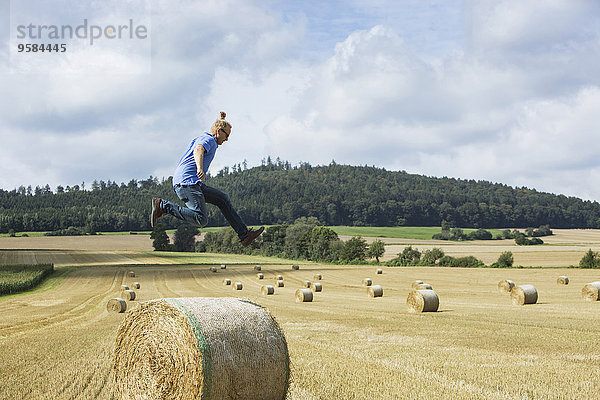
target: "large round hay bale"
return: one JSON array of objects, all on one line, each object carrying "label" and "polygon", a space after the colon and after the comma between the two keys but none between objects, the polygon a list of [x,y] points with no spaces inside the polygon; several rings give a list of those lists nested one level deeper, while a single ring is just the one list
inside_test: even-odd
[{"label": "large round hay bale", "polygon": [[278,287],[284,287],[284,281],[282,280],[278,280],[276,284],[277,284]]},{"label": "large round hay bale", "polygon": [[130,290],[129,286],[127,285],[121,285],[121,290]]},{"label": "large round hay bale", "polygon": [[296,300],[296,302],[312,302],[313,298],[313,293],[311,289],[298,289],[295,294]]},{"label": "large round hay bale", "polygon": [[569,278],[566,276],[559,276],[557,279],[557,284],[564,285],[568,285],[569,283]]},{"label": "large round hay bale", "polygon": [[520,285],[514,287],[511,291],[511,300],[513,304],[518,305],[535,304],[538,298],[538,294],[536,288],[532,285]]},{"label": "large round hay bale", "polygon": [[383,289],[381,285],[372,285],[367,288],[367,293],[369,297],[382,297],[383,295]]},{"label": "large round hay bale", "polygon": [[303,287],[308,288],[312,287],[311,286],[311,281],[307,280],[303,281]]},{"label": "large round hay bale", "polygon": [[503,293],[510,293],[513,289],[515,287],[515,283],[511,280],[503,280],[498,283],[498,290]]},{"label": "large round hay bale", "polygon": [[273,286],[269,285],[265,285],[261,287],[261,293],[264,295],[273,295],[275,290]]},{"label": "large round hay bale", "polygon": [[316,274],[315,274],[313,278],[315,279],[313,280],[322,280],[322,274],[318,273]]},{"label": "large round hay bale", "polygon": [[232,286],[234,290],[242,290],[243,288],[243,284],[240,282],[235,282]]},{"label": "large round hay bale", "polygon": [[274,280],[278,281],[280,280],[284,280],[284,277],[281,275],[276,275],[274,278]]},{"label": "large round hay bale", "polygon": [[128,277],[134,277],[136,276],[134,271],[129,271],[127,274]]},{"label": "large round hay bale", "polygon": [[216,266],[213,266],[210,268],[211,272],[216,273],[217,271],[217,270]]},{"label": "large round hay bale", "polygon": [[433,290],[431,285],[427,283],[421,283],[423,284],[415,285],[414,289],[417,290]]},{"label": "large round hay bale", "polygon": [[262,267],[259,265],[255,265],[254,270],[259,271],[261,271]]},{"label": "large round hay bale", "polygon": [[126,311],[127,305],[126,301],[124,299],[120,298],[113,298],[108,301],[107,306],[107,311],[111,312],[122,313]]},{"label": "large round hay bale", "polygon": [[126,299],[125,300],[131,301],[135,300],[136,296],[136,295],[135,291],[131,290],[124,290],[122,293],[122,297]]},{"label": "large round hay bale", "polygon": [[407,297],[407,301],[408,311],[412,313],[431,312],[437,312],[439,305],[439,298],[434,290],[425,289],[423,290],[412,290]]},{"label": "large round hay bale", "polygon": [[247,300],[232,298],[174,298],[148,301],[127,313],[118,330],[112,360],[112,399],[257,399],[280,400],[285,398],[289,383],[290,373],[287,344],[283,332],[267,310]]},{"label": "large round hay bale", "polygon": [[582,289],[582,297],[587,301],[596,301],[600,300],[600,281],[596,281],[586,284]]},{"label": "large round hay bale", "polygon": [[223,284],[226,285],[231,285],[231,279],[227,278],[226,277],[223,281]]},{"label": "large round hay bale", "polygon": [[225,264],[221,264],[220,269],[226,269],[227,267],[227,265]]},{"label": "large round hay bale", "polygon": [[299,265],[295,264],[296,265],[292,265],[292,270],[299,270]]},{"label": "large round hay bale", "polygon": [[423,280],[415,280],[411,285],[411,287],[414,289],[416,289],[425,282],[421,281]]},{"label": "large round hay bale", "polygon": [[257,273],[256,275],[257,279],[261,280],[264,279],[264,274],[262,273]]},{"label": "large round hay bale", "polygon": [[366,286],[371,286],[372,284],[372,280],[369,278],[364,278],[362,282],[363,285]]},{"label": "large round hay bale", "polygon": [[380,268],[378,268],[376,272],[378,274],[382,274],[383,272],[384,271]]},{"label": "large round hay bale", "polygon": [[312,289],[316,292],[321,292],[322,290],[322,284],[318,282],[312,284]]},{"label": "large round hay bale", "polygon": [[141,287],[139,282],[135,282],[134,281],[133,286],[135,289],[140,289],[140,287]]}]

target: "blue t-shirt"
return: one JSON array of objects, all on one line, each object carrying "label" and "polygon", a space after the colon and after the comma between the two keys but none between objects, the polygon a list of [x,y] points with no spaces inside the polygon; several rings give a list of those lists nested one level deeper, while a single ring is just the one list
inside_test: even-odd
[{"label": "blue t-shirt", "polygon": [[202,145],[206,151],[205,151],[203,159],[203,171],[206,174],[217,150],[218,145],[214,136],[210,132],[205,132],[193,139],[178,164],[173,175],[173,185],[182,184],[188,185],[199,182],[200,180],[197,176],[197,169],[193,154],[195,149],[198,145]]}]

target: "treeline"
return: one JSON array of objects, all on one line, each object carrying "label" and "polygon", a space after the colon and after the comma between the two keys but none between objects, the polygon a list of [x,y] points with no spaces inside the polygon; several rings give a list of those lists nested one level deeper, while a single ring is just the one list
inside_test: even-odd
[{"label": "treeline", "polygon": [[552,231],[548,225],[543,225],[536,229],[530,227],[525,230],[525,232],[521,232],[516,229],[506,229],[494,236],[488,230],[481,228],[465,234],[461,228],[450,228],[446,222],[442,220],[441,232],[432,236],[432,239],[439,240],[464,241],[475,240],[490,240],[515,239],[516,245],[532,245],[543,244],[543,240],[539,237],[553,235]]},{"label": "treeline", "polygon": [[[510,187],[506,185],[481,181],[429,177],[372,167],[340,165],[333,162],[329,165],[314,167],[306,163],[295,166],[283,161],[266,159],[261,166],[248,169],[242,165],[226,168],[207,178],[206,183],[228,193],[235,207],[248,225],[268,224],[273,225],[290,224],[298,218],[312,216],[328,226],[342,225],[355,226],[440,226],[443,220],[451,226],[469,228],[525,228],[533,226],[549,225],[555,228],[600,228],[600,204],[571,197],[539,192],[533,189]],[[171,180],[151,177],[145,180],[132,180],[127,184],[108,181],[93,182],[90,186],[57,187],[54,191],[47,185],[42,188],[21,187],[11,191],[0,190],[0,233],[30,231],[56,231],[73,227],[83,228],[88,232],[150,230],[148,215],[151,197],[155,196],[179,202],[172,190]],[[226,226],[226,222],[216,207],[209,207],[209,226]],[[177,228],[181,222],[169,216],[160,220],[170,228]]]}]

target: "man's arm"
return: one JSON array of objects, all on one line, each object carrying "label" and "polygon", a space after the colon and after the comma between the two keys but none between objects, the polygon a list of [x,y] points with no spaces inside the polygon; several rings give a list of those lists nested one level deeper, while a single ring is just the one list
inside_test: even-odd
[{"label": "man's arm", "polygon": [[206,150],[205,149],[202,145],[197,145],[194,150],[193,154],[195,162],[196,162],[197,170],[197,176],[200,180],[204,180],[205,174],[203,170],[203,160],[204,154]]}]

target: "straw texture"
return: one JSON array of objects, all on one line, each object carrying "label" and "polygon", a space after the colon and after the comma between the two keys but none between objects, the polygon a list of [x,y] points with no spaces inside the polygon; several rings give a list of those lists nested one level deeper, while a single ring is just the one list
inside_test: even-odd
[{"label": "straw texture", "polygon": [[557,280],[557,284],[564,285],[568,285],[569,283],[569,278],[566,276],[559,276]]},{"label": "straw texture", "polygon": [[596,301],[600,300],[600,281],[596,281],[586,284],[582,289],[582,297],[587,301]]},{"label": "straw texture", "polygon": [[296,302],[312,302],[313,298],[313,293],[311,289],[298,289],[295,294],[296,300]]},{"label": "straw texture", "polygon": [[322,280],[322,274],[318,273],[316,274],[315,274],[313,278],[315,279],[313,280]]},{"label": "straw texture", "polygon": [[521,285],[514,287],[511,291],[511,300],[513,304],[518,305],[535,304],[538,298],[538,294],[536,288],[532,285]]},{"label": "straw texture", "polygon": [[367,288],[367,293],[369,297],[382,297],[383,295],[383,290],[382,286],[378,285],[372,285]]},{"label": "straw texture", "polygon": [[277,282],[277,286],[280,287],[284,287],[284,281],[282,280],[278,280]]},{"label": "straw texture", "polygon": [[439,305],[439,299],[435,291],[426,289],[424,290],[412,290],[407,297],[407,301],[408,311],[412,313],[431,312],[437,312]]},{"label": "straw texture", "polygon": [[227,278],[226,277],[223,281],[223,284],[226,285],[231,285],[231,279]]},{"label": "straw texture", "polygon": [[126,301],[124,299],[120,298],[114,298],[110,300],[109,300],[107,304],[107,311],[111,312],[122,313],[126,311],[127,305]]},{"label": "straw texture", "polygon": [[286,396],[290,377],[288,349],[285,338],[277,323],[267,310],[249,301],[235,298],[178,298],[174,299],[160,299],[141,303],[139,307],[127,313],[117,333],[112,361],[113,399],[162,399],[243,400],[250,399],[283,400]]},{"label": "straw texture", "polygon": [[498,283],[498,288],[499,292],[506,293],[510,293],[513,289],[515,287],[515,283],[511,280],[503,280]]},{"label": "straw texture", "polygon": [[372,284],[372,280],[369,278],[364,278],[362,282],[364,286],[371,286]]},{"label": "straw texture", "polygon": [[125,298],[125,300],[129,300],[130,301],[135,300],[136,296],[136,295],[135,291],[131,290],[124,290],[122,293],[123,298]]},{"label": "straw texture", "polygon": [[318,283],[313,283],[312,288],[315,292],[321,292],[322,290],[322,284],[317,282]]},{"label": "straw texture", "polygon": [[261,287],[261,294],[264,295],[273,295],[275,290],[273,286],[269,285],[265,285]]},{"label": "straw texture", "polygon": [[240,282],[235,282],[232,286],[234,290],[242,290],[243,288],[243,284]]}]

